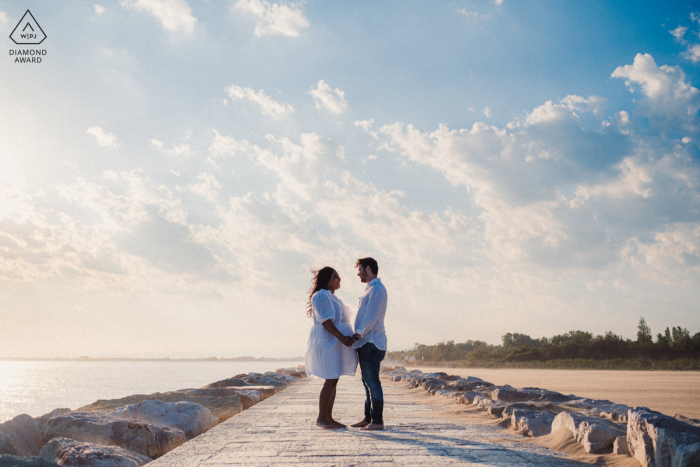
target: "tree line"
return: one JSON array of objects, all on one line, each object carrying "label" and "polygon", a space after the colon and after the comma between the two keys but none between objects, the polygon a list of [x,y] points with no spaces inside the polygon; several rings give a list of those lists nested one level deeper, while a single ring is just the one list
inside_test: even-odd
[{"label": "tree line", "polygon": [[531,363],[541,367],[568,368],[691,369],[700,369],[700,332],[691,335],[687,329],[680,327],[667,328],[654,339],[651,331],[644,318],[640,318],[636,340],[626,339],[610,331],[596,337],[591,333],[577,330],[551,337],[533,338],[528,335],[519,333],[508,333],[502,336],[500,345],[492,345],[479,340],[457,343],[453,341],[441,342],[435,345],[416,344],[412,350],[388,353],[387,358],[393,360],[404,360],[415,359],[416,363],[432,364],[454,362],[467,366],[497,366],[501,364]]}]

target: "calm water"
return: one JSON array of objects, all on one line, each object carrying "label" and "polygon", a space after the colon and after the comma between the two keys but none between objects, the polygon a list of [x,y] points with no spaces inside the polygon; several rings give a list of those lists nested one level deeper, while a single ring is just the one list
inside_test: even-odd
[{"label": "calm water", "polygon": [[278,368],[298,366],[304,362],[92,362],[43,362],[26,362],[0,361],[0,423],[24,412],[32,416],[42,415],[56,408],[65,407],[76,409],[100,399],[119,398],[134,394],[147,394],[187,388],[195,388],[242,373],[274,371]]}]

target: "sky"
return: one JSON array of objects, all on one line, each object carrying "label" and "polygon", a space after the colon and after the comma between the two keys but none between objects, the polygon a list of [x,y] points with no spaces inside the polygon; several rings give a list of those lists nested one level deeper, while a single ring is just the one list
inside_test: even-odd
[{"label": "sky", "polygon": [[[687,2],[423,1],[277,3],[259,0],[142,0],[45,2],[0,0],[0,357],[168,357],[298,356],[304,353],[311,323],[305,312],[313,269],[332,265],[343,282],[336,294],[352,307],[365,288],[356,276],[355,259],[374,256],[389,296],[386,324],[390,350],[409,349],[416,343],[480,340],[495,344],[509,331],[544,337],[579,330],[635,338],[638,319],[643,316],[655,334],[672,325],[700,333],[700,11]],[[40,45],[16,46],[9,36],[28,8],[47,36]],[[46,50],[41,63],[16,63],[13,50]]]}]

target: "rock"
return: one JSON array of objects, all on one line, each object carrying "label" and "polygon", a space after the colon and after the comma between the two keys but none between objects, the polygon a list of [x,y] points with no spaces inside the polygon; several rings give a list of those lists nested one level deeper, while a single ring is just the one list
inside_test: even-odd
[{"label": "rock", "polygon": [[283,374],[295,377],[301,379],[306,377],[303,367],[300,372],[297,366],[292,368],[285,368],[277,369],[276,372],[277,373]]},{"label": "rock", "polygon": [[210,410],[198,404],[190,402],[180,402],[168,403],[157,400],[147,400],[138,404],[121,407],[112,411],[111,415],[121,419],[148,422],[177,428],[185,432],[186,436],[191,439],[209,430],[218,424],[218,418],[212,415]]},{"label": "rock", "polygon": [[10,440],[14,446],[16,451],[16,455],[29,457],[38,455],[41,449],[44,445],[44,439],[35,420],[28,415],[24,414],[17,416],[10,420],[0,424],[0,434],[2,434]]},{"label": "rock", "polygon": [[500,403],[496,403],[486,406],[486,412],[490,415],[497,418],[501,418],[502,415],[507,406],[506,404]]},{"label": "rock", "polygon": [[627,427],[627,438],[630,454],[638,460],[644,467],[696,467],[700,465],[700,428],[688,424],[657,412],[644,408],[637,407],[629,410],[629,419]]},{"label": "rock", "polygon": [[674,417],[676,419],[683,422],[696,427],[700,427],[700,419],[691,419],[679,414],[675,414]]},{"label": "rock", "polygon": [[602,419],[597,419],[588,417],[578,414],[567,412],[562,412],[555,417],[552,423],[552,432],[562,428],[566,428],[571,431],[575,439],[583,446],[587,453],[593,453],[612,445],[617,437],[625,434],[620,427],[609,421]]},{"label": "rock", "polygon": [[279,377],[273,377],[274,374],[269,374],[263,375],[250,373],[247,377],[243,378],[247,385],[270,386],[274,386],[280,388],[286,387],[288,383],[282,375],[274,375]]},{"label": "rock", "polygon": [[459,398],[458,403],[461,404],[472,404],[474,401],[475,397],[483,397],[483,395],[477,392],[473,391],[467,391]]},{"label": "rock", "polygon": [[518,408],[510,411],[511,423],[513,429],[531,437],[537,437],[546,435],[551,433],[555,415],[547,411],[540,411],[524,408]]},{"label": "rock", "polygon": [[441,389],[445,389],[450,388],[450,385],[446,382],[439,379],[435,377],[426,377],[421,381],[420,385],[425,389],[430,392],[434,393],[435,390]]},{"label": "rock", "polygon": [[181,429],[151,423],[120,419],[104,412],[72,412],[48,420],[45,436],[47,440],[62,437],[84,442],[112,446],[117,446],[155,459],[188,441],[185,434]]},{"label": "rock", "polygon": [[0,455],[17,455],[18,453],[17,449],[11,439],[4,435],[5,434],[0,433]]},{"label": "rock", "polygon": [[202,389],[216,388],[233,387],[247,386],[247,383],[241,379],[234,377],[212,383],[202,387]]},{"label": "rock", "polygon": [[67,408],[57,408],[46,414],[40,417],[33,418],[37,423],[39,429],[42,434],[45,430],[48,420],[56,416],[65,414],[71,412],[71,409]]},{"label": "rock", "polygon": [[438,376],[438,379],[449,382],[454,381],[461,379],[461,377],[454,375],[449,375],[445,374],[445,375]]},{"label": "rock", "polygon": [[54,438],[45,445],[41,452],[40,457],[48,461],[55,462],[60,465],[65,466],[123,467],[139,467],[151,461],[149,457],[115,446],[105,446],[81,442],[65,438]]},{"label": "rock", "polygon": [[0,455],[0,467],[60,467],[55,462],[51,462],[39,457],[20,457],[13,455]]},{"label": "rock", "polygon": [[159,400],[163,402],[192,402],[200,405],[210,410],[213,416],[217,417],[220,423],[239,413],[243,410],[243,405],[239,396],[235,394],[231,394],[227,396],[204,396],[189,394],[188,389],[184,392],[176,391],[164,393],[156,393],[148,395],[134,395],[125,397],[120,399],[104,400],[99,400],[94,403],[76,410],[82,412],[87,412],[99,410],[112,410],[129,405],[137,404],[146,400]]},{"label": "rock", "polygon": [[630,453],[627,440],[627,436],[620,436],[615,439],[613,446],[613,454],[618,455],[629,455]]},{"label": "rock", "polygon": [[420,370],[416,369],[412,370],[409,373],[417,375],[421,375],[424,373]]},{"label": "rock", "polygon": [[516,389],[508,385],[503,386],[497,386],[491,390],[491,398],[507,402],[540,401],[545,401],[557,403],[571,400],[574,396],[566,396],[560,393],[538,388],[530,388]]}]

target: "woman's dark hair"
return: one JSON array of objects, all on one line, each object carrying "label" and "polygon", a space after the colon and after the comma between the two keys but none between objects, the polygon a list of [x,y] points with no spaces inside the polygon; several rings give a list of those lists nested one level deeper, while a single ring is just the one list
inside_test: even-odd
[{"label": "woman's dark hair", "polygon": [[332,268],[327,266],[317,270],[310,270],[313,275],[312,286],[307,304],[307,316],[311,317],[313,313],[312,308],[312,296],[318,291],[322,289],[328,290],[328,284],[334,272],[337,272]]}]

